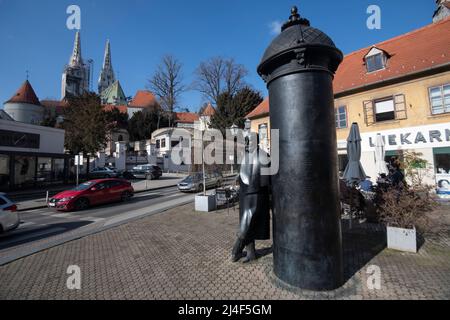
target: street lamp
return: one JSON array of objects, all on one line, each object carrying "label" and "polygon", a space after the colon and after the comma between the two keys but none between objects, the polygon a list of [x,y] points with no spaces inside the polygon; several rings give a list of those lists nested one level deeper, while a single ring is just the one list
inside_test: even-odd
[{"label": "street lamp", "polygon": [[234,172],[235,152],[235,149],[236,143],[239,127],[235,124],[234,124],[230,127],[230,131],[233,137],[233,155],[231,160],[234,162],[231,165],[231,173],[233,176]]},{"label": "street lamp", "polygon": [[245,128],[244,126],[245,131],[249,132],[251,129],[251,121],[250,119],[246,119],[245,122]]},{"label": "street lamp", "polygon": [[268,152],[268,127],[266,123],[259,125],[259,133],[258,131],[259,136],[261,139],[261,145],[262,149],[266,152]]},{"label": "street lamp", "polygon": [[201,131],[201,139],[202,157],[202,166],[203,184],[203,195],[206,196],[206,177],[205,173],[204,154],[204,150],[203,135],[207,128],[206,127],[206,123],[202,117],[200,120],[199,130]]}]

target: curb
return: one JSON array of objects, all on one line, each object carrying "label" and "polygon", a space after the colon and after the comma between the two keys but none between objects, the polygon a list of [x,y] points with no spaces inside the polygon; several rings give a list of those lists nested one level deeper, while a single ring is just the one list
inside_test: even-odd
[{"label": "curb", "polygon": [[[135,191],[134,194],[144,193],[147,192],[159,190],[171,188],[178,186],[176,184],[174,185],[167,186],[154,188],[143,190]],[[31,207],[23,209],[18,209],[17,212],[23,212],[27,211],[40,209],[47,208],[47,205],[36,205],[35,207]]]}]

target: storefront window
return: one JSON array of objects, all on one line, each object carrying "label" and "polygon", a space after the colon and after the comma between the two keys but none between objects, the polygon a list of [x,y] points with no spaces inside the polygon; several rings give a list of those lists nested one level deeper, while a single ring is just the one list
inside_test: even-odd
[{"label": "storefront window", "polygon": [[35,182],[36,164],[36,157],[32,156],[15,156],[14,165],[14,183],[16,188],[23,188],[30,187],[34,186]]},{"label": "storefront window", "polygon": [[345,154],[341,154],[339,155],[338,156],[338,168],[340,176],[342,177],[346,167],[348,163],[348,156]]},{"label": "storefront window", "polygon": [[0,153],[0,190],[4,191],[9,189],[10,174],[9,169],[10,157],[7,155],[1,155]]},{"label": "storefront window", "polygon": [[38,160],[37,173],[36,178],[36,182],[39,184],[44,184],[52,181],[52,159],[50,158],[39,157]]},{"label": "storefront window", "polygon": [[450,148],[433,148],[435,166],[436,174],[436,179],[437,195],[441,198],[446,198],[446,199],[450,198]]},{"label": "storefront window", "polygon": [[55,182],[63,182],[64,178],[64,159],[54,159],[53,161],[52,174],[54,183]]},{"label": "storefront window", "polygon": [[437,173],[446,174],[450,174],[450,148],[435,148],[433,149],[436,172]]}]

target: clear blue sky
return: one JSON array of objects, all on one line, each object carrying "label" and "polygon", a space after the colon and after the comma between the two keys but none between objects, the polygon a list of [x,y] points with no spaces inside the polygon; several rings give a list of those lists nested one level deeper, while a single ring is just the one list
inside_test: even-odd
[{"label": "clear blue sky", "polygon": [[[108,37],[111,42],[112,60],[115,71],[121,73],[119,77],[126,95],[133,96],[138,89],[143,89],[161,57],[168,52],[177,57],[184,64],[184,78],[188,85],[193,79],[193,72],[201,61],[213,56],[221,55],[234,58],[249,69],[248,83],[266,96],[267,92],[263,82],[256,73],[256,68],[265,49],[273,38],[272,25],[288,19],[291,5],[297,5],[301,15],[309,19],[312,25],[326,32],[343,52],[347,53],[421,27],[430,23],[435,6],[435,0],[348,0],[344,1],[326,0],[304,0],[300,1],[272,0],[120,0],[0,0],[0,105],[11,97],[26,77],[26,70],[30,70],[30,80],[39,98],[60,98],[61,83],[61,73],[71,54],[75,31],[66,29],[66,8],[71,4],[80,5],[82,14],[81,36],[83,58],[95,59],[94,72],[95,88],[103,58],[105,42]],[[382,30],[370,30],[366,27],[367,7],[372,4],[380,5],[382,15]],[[193,90],[182,95],[181,105],[196,111],[203,102],[201,95]]]}]

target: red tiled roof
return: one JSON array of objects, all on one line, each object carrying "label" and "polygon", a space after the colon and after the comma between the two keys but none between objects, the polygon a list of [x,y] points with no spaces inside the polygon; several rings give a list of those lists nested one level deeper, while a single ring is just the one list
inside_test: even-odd
[{"label": "red tiled roof", "polygon": [[40,102],[42,106],[50,108],[66,107],[68,105],[67,101],[63,100],[41,100]]},{"label": "red tiled roof", "polygon": [[185,112],[177,112],[173,115],[175,116],[175,121],[179,123],[194,123],[194,122],[199,120],[199,116],[197,113]]},{"label": "red tiled roof", "polygon": [[[401,77],[418,72],[427,70],[434,67],[450,63],[450,17],[440,22],[428,25],[420,29],[413,31],[346,55],[343,62],[338,68],[333,85],[335,94],[341,94],[349,90]],[[387,62],[386,68],[372,73],[368,73],[364,61],[364,56],[374,47],[386,52],[390,57]]]},{"label": "red tiled roof", "polygon": [[63,109],[68,106],[68,102],[65,100],[42,100],[41,103],[42,106],[49,109],[54,109],[56,114],[59,115],[60,115],[63,113]]},{"label": "red tiled roof", "polygon": [[247,118],[251,118],[260,117],[269,114],[269,98],[265,98],[262,103],[255,108],[252,112],[247,115]]},{"label": "red tiled roof", "polygon": [[36,105],[40,105],[39,99],[37,97],[34,90],[28,80],[26,80],[14,95],[5,103],[26,103]]},{"label": "red tiled roof", "polygon": [[104,105],[103,108],[104,111],[111,111],[115,109],[117,109],[122,113],[128,113],[128,109],[127,106],[123,105]]},{"label": "red tiled roof", "polygon": [[216,112],[216,111],[209,102],[207,106],[205,109],[202,114],[204,116],[209,116],[209,117],[213,116]]},{"label": "red tiled roof", "polygon": [[135,96],[130,103],[129,106],[135,108],[147,108],[156,107],[158,104],[155,97],[150,91],[144,90],[138,90]]},{"label": "red tiled roof", "polygon": [[[342,63],[337,70],[333,84],[335,94],[342,95],[349,91],[370,85],[381,84],[385,81],[392,80],[437,67],[447,65],[450,63],[450,26],[450,18],[447,18],[442,21],[428,25],[422,28],[365,48],[359,50],[346,55]],[[364,61],[364,56],[374,47],[386,52],[389,56],[386,68],[372,73],[368,73]],[[263,102],[250,113],[246,117],[251,118],[266,116],[269,112],[269,101],[267,97]]]}]

